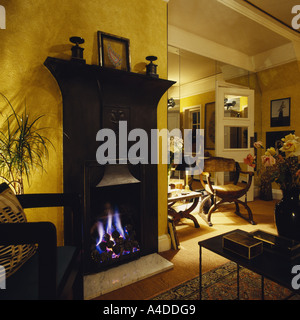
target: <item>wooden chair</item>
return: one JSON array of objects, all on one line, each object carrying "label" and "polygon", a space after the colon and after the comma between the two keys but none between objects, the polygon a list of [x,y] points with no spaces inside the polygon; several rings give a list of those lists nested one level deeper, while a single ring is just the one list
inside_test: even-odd
[{"label": "wooden chair", "polygon": [[83,299],[83,276],[81,258],[81,200],[79,195],[71,194],[26,194],[17,196],[18,199],[23,208],[59,207],[70,208],[72,213],[73,230],[72,235],[68,235],[68,239],[65,238],[65,242],[64,246],[57,247],[56,232],[56,227],[50,222],[0,223],[0,245],[14,245],[30,243],[36,243],[38,246],[38,251],[13,274],[6,279],[6,289],[0,291],[0,300],[52,300]]},{"label": "wooden chair", "polygon": [[[247,204],[247,194],[252,182],[253,172],[246,171],[242,171],[238,163],[233,159],[217,157],[212,157],[205,160],[204,169],[203,173],[200,176],[201,183],[207,194],[202,201],[199,210],[199,215],[206,221],[209,226],[212,226],[211,219],[211,214],[222,204],[227,202],[229,203],[234,202],[236,209],[235,213],[242,218],[254,225],[253,217],[251,210]],[[233,182],[222,185],[213,185],[211,179],[211,174],[217,172],[233,172],[234,174]],[[248,183],[242,183],[238,182],[240,173],[247,174],[248,176]],[[248,218],[247,218],[240,214],[239,204],[244,206],[248,213]],[[204,212],[203,208],[207,206],[207,201],[212,201],[208,212]],[[245,195],[245,202],[239,199]],[[206,177],[206,184],[204,181],[203,177]]]}]

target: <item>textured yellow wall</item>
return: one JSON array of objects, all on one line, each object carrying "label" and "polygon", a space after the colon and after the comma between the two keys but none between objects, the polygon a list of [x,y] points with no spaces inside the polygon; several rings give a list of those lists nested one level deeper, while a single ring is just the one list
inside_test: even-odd
[{"label": "textured yellow wall", "polygon": [[204,111],[206,102],[207,103],[214,102],[215,100],[215,91],[210,91],[212,92],[208,92],[196,95],[190,97],[184,98],[180,100],[180,111],[183,112],[186,107],[196,106],[202,104],[200,105],[204,106],[203,111]]},{"label": "textured yellow wall", "polygon": [[[157,55],[158,72],[161,78],[167,78],[167,3],[161,0],[72,0],[48,0],[5,0],[0,3],[5,6],[7,17],[6,30],[0,30],[0,91],[10,99],[15,108],[19,109],[22,101],[26,98],[26,104],[29,112],[36,115],[45,114],[42,125],[49,127],[47,134],[55,146],[55,150],[51,150],[49,160],[46,166],[47,173],[36,172],[30,187],[25,186],[25,191],[30,193],[39,192],[63,192],[62,169],[62,100],[60,91],[55,80],[43,64],[47,56],[70,59],[72,45],[69,41],[69,36],[82,36],[85,40],[84,49],[84,57],[88,64],[98,64],[97,41],[97,30],[110,33],[130,39],[131,65],[133,72],[145,72],[146,56],[151,55]],[[159,166],[159,235],[167,232],[166,216],[167,212],[167,171],[165,166]],[[61,243],[63,223],[59,210],[50,217],[48,210],[36,210],[30,214],[29,220],[52,220],[58,228],[58,238]],[[158,128],[167,128],[167,101],[166,94],[160,102],[158,108]],[[1,111],[5,111],[1,100],[0,105]]]}]

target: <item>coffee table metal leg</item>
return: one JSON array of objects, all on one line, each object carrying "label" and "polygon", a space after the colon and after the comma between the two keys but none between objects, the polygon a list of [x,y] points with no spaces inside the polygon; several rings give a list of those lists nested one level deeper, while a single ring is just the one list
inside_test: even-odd
[{"label": "coffee table metal leg", "polygon": [[200,244],[199,249],[199,300],[203,299],[202,298],[202,247]]},{"label": "coffee table metal leg", "polygon": [[241,299],[240,298],[240,294],[239,279],[239,271],[240,267],[239,269],[239,264],[237,264],[237,300]]}]

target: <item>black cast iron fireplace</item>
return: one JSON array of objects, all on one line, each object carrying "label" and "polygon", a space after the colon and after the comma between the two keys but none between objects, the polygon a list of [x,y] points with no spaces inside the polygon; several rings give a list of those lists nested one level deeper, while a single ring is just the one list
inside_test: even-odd
[{"label": "black cast iron fireplace", "polygon": [[144,241],[150,238],[147,232],[151,232],[143,223],[145,201],[143,183],[144,180],[143,173],[144,166],[140,165],[120,164],[112,164],[100,165],[95,161],[87,161],[85,165],[85,205],[84,228],[85,257],[86,269],[91,273],[102,271],[107,269],[138,258],[143,254],[145,244]]},{"label": "black cast iron fireplace", "polygon": [[[137,128],[143,129],[151,138],[151,129],[157,129],[157,106],[161,98],[168,88],[172,86],[174,82],[141,74],[80,63],[74,60],[65,60],[48,57],[44,63],[56,79],[62,94],[63,110],[63,184],[65,193],[78,193],[84,196],[83,242],[84,260],[84,273],[87,274],[105,269],[128,260],[154,253],[158,251],[158,198],[157,165],[150,163],[151,156],[151,147],[149,143],[148,158],[148,164],[126,165],[127,170],[135,181],[98,186],[99,182],[103,182],[107,170],[116,174],[120,173],[118,166],[100,165],[95,160],[99,143],[96,139],[97,132],[101,129],[108,128],[118,134],[119,121],[126,121],[128,132]],[[64,216],[65,231],[68,235],[72,229],[71,215],[65,211]],[[129,235],[118,236],[116,232],[123,233],[117,229],[114,215],[120,216],[123,231],[131,234],[129,241]],[[112,225],[114,234],[109,234],[107,225]],[[109,181],[116,181],[115,176],[110,176]],[[126,254],[118,255],[118,249]],[[99,235],[104,228],[104,235]]]}]

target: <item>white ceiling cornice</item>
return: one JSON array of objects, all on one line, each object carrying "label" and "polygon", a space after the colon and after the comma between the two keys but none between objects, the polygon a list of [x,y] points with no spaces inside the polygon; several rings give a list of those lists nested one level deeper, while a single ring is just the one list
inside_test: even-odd
[{"label": "white ceiling cornice", "polygon": [[224,81],[222,74],[216,74],[218,75],[208,77],[204,79],[197,80],[190,83],[184,84],[180,86],[180,98],[185,98],[201,94],[203,93],[215,91],[216,85],[216,81]]},{"label": "white ceiling cornice", "polygon": [[247,55],[241,52],[188,32],[172,25],[168,25],[168,45],[171,46],[189,51],[203,56],[218,61],[244,69],[251,72],[261,71],[269,68],[274,67],[297,60],[300,60],[300,41],[294,41],[276,48],[262,52],[256,55],[252,56]]},{"label": "white ceiling cornice", "polygon": [[250,71],[255,71],[251,58],[245,54],[236,50],[222,45],[210,40],[203,38],[199,36],[183,30],[179,28],[169,24],[168,29],[168,45],[173,46],[177,48],[184,49],[191,52],[222,62],[234,65],[238,67],[243,68]]},{"label": "white ceiling cornice", "polygon": [[300,37],[291,30],[287,28],[282,26],[282,25],[271,18],[262,14],[261,12],[255,10],[244,2],[245,1],[241,2],[240,0],[217,0],[218,2],[243,15],[259,24],[280,35],[291,41],[300,42]]},{"label": "white ceiling cornice", "polygon": [[297,60],[296,52],[295,47],[293,42],[289,43],[281,46],[274,49],[269,50],[256,55],[252,57],[253,63],[255,67],[255,71],[261,71],[269,68],[274,67],[288,63]]}]

